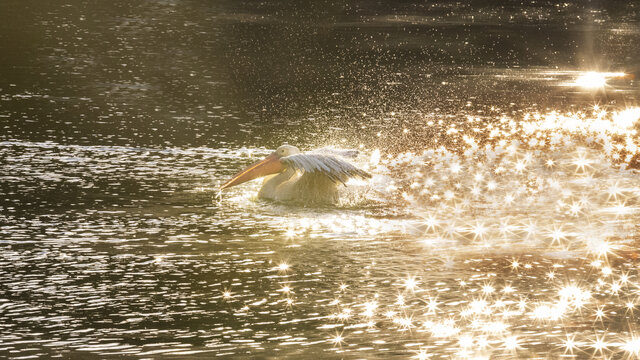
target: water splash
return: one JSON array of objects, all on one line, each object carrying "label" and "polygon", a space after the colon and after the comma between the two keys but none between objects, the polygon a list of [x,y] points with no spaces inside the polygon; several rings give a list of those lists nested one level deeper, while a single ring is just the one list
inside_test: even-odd
[{"label": "water splash", "polygon": [[[480,358],[509,357],[556,348],[559,354],[592,353],[596,356],[638,357],[634,310],[637,306],[637,268],[632,265],[638,255],[637,211],[640,205],[640,180],[637,169],[638,143],[635,135],[640,109],[632,108],[617,112],[607,112],[595,107],[592,114],[570,113],[528,114],[518,121],[504,117],[498,124],[471,121],[477,129],[477,138],[453,131],[455,123],[442,130],[465,145],[448,148],[444,146],[419,152],[406,152],[384,157],[377,150],[371,153],[370,169],[381,181],[373,185],[414,220],[412,230],[403,232],[416,238],[429,262],[428,269],[390,278],[388,282],[372,282],[366,287],[336,290],[335,309],[330,316],[342,331],[328,340],[342,354],[356,328],[384,343],[378,334],[400,332],[413,341],[406,346],[420,359],[445,354],[454,358]],[[458,273],[451,268],[472,267],[471,275],[454,280],[448,276],[434,276],[433,257],[440,259],[440,271]],[[542,340],[530,331],[545,331],[555,326],[560,328],[559,333]],[[608,327],[621,323],[623,329],[612,337],[605,334]],[[399,231],[386,226],[385,231]],[[362,342],[362,335],[353,340]]]}]

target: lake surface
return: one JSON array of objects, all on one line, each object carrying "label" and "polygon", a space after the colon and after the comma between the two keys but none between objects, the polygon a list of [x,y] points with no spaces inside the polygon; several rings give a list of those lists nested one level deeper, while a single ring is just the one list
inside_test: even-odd
[{"label": "lake surface", "polygon": [[[0,352],[0,358],[415,358],[419,359],[516,358],[638,358],[640,354],[639,150],[640,106],[640,2],[621,1],[515,3],[510,1],[354,2],[117,1],[105,2],[72,0],[62,3],[6,0],[0,6]],[[357,165],[373,174],[370,181],[349,183],[336,207],[307,207],[257,200],[258,180],[218,193],[218,187],[237,171],[286,142],[307,150],[325,146],[360,149]]]}]

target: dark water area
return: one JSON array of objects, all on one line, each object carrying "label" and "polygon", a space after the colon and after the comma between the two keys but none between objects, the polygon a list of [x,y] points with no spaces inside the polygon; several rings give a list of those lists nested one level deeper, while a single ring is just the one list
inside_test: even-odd
[{"label": "dark water area", "polygon": [[[5,0],[0,3],[0,357],[5,358],[408,358],[429,359],[590,358],[636,358],[640,357],[638,234],[640,201],[639,152],[640,1],[396,1],[305,2],[167,1],[71,1],[55,2]],[[357,165],[372,173],[372,180],[345,188],[339,206],[313,208],[256,200],[259,183],[247,183],[219,195],[218,187],[240,168],[262,157],[285,141],[306,150],[329,145],[362,150]],[[579,80],[594,71],[596,85]]]},{"label": "dark water area", "polygon": [[[247,143],[274,146],[286,139],[293,143],[347,136],[351,142],[371,142],[371,134],[407,123],[415,123],[428,114],[486,113],[492,107],[507,113],[532,108],[547,109],[593,102],[593,95],[557,88],[557,84],[572,77],[571,71],[638,71],[638,2],[610,1],[520,3],[516,2],[400,2],[389,4],[374,2],[198,2],[106,2],[76,1],[44,4],[33,1],[5,1],[3,5],[1,70],[3,138],[81,144],[168,146],[241,146]],[[596,96],[599,102],[637,103],[637,92]],[[622,83],[623,89],[637,89],[637,84]]]}]

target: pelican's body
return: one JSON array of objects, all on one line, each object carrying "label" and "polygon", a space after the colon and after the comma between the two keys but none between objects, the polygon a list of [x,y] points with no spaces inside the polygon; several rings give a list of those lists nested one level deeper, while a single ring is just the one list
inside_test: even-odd
[{"label": "pelican's body", "polygon": [[263,176],[267,176],[258,194],[259,198],[283,202],[297,202],[309,204],[334,204],[339,200],[337,185],[340,183],[344,184],[350,177],[369,178],[369,174],[346,161],[342,157],[354,157],[358,152],[322,149],[311,153],[301,153],[298,148],[290,145],[283,145],[265,159],[252,165],[221,186],[221,190]]},{"label": "pelican's body", "polygon": [[294,170],[288,169],[283,172],[266,178],[258,194],[259,198],[283,202],[289,202],[293,201],[307,203],[335,203],[339,200],[337,184],[321,173],[305,173],[301,174]]}]

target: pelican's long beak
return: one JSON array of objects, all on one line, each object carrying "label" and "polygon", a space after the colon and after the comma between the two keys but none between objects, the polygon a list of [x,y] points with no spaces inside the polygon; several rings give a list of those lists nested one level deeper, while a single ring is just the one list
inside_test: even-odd
[{"label": "pelican's long beak", "polygon": [[273,153],[264,159],[253,164],[244,170],[235,175],[234,177],[222,185],[220,190],[243,183],[254,179],[260,177],[281,172],[283,167],[278,157]]}]

